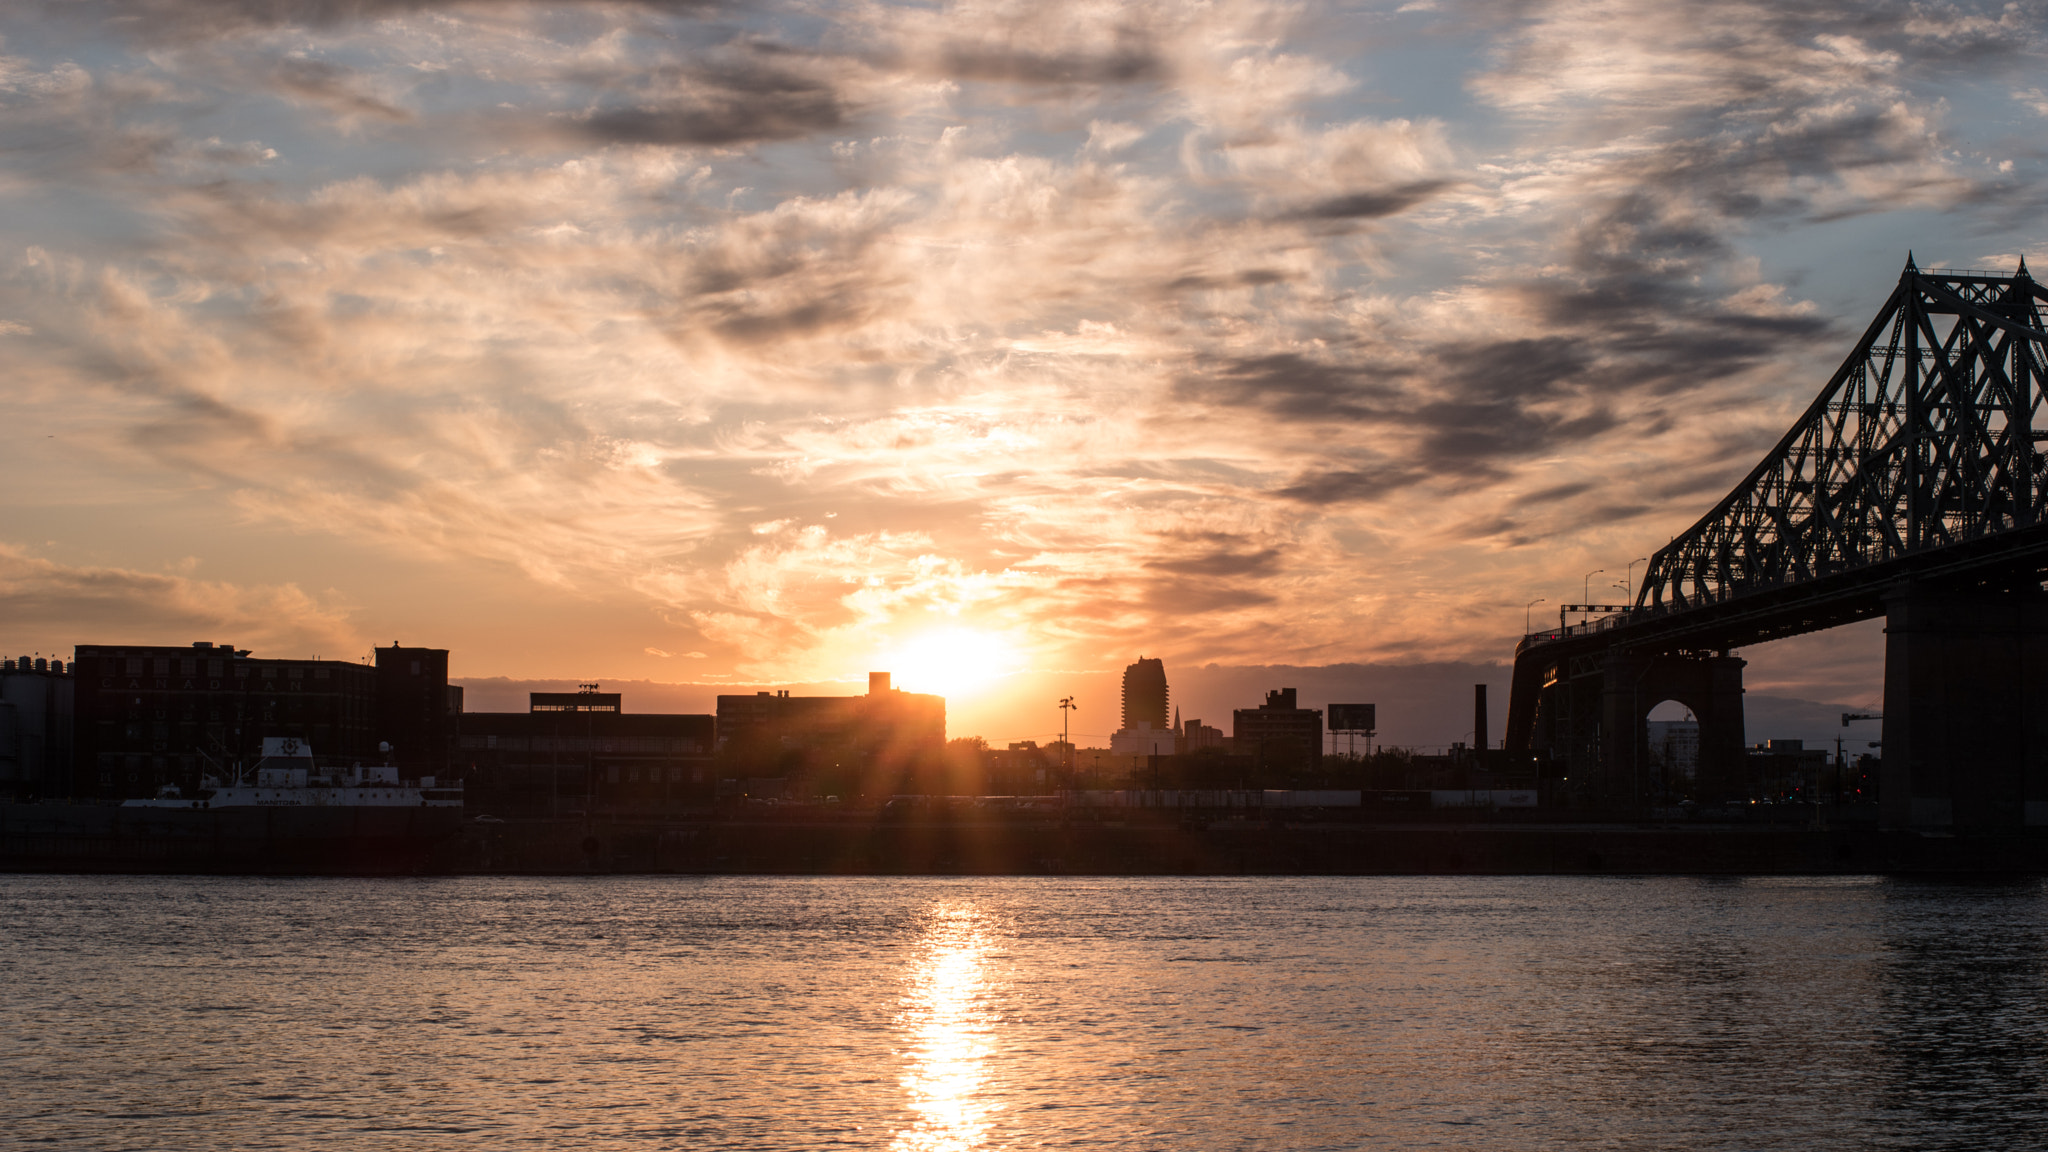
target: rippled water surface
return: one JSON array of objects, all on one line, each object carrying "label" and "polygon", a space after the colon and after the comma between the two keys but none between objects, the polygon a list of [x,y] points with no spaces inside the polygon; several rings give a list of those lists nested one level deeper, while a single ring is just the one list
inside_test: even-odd
[{"label": "rippled water surface", "polygon": [[682,878],[331,880],[0,876],[0,1142],[116,1147],[995,1148],[2048,1148],[2048,896],[2039,882],[1945,885],[1854,879],[1427,878],[975,880]]}]

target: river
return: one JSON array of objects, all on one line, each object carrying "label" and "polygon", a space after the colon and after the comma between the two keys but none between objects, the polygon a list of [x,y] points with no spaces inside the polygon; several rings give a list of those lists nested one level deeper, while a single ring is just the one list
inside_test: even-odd
[{"label": "river", "polygon": [[1584,1148],[2048,1148],[2048,891],[2040,881],[1929,883],[1882,879],[1490,878],[1111,879],[637,878],[290,879],[0,876],[0,1143],[110,1148],[1087,1149]]}]

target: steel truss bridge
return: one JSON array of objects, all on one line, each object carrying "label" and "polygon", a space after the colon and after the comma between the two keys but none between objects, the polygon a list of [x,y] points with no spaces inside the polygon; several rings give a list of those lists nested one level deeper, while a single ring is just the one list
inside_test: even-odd
[{"label": "steel truss bridge", "polygon": [[1880,616],[1888,618],[1883,806],[1889,824],[2013,825],[2048,822],[2048,617],[2039,588],[2048,563],[2048,414],[2042,410],[2048,375],[2047,293],[2021,263],[2015,273],[1918,269],[1910,259],[1882,309],[1800,419],[1754,469],[1706,515],[1652,557],[1632,604],[1594,620],[1526,636],[1517,648],[1507,736],[1509,753],[1548,754],[1587,801],[1617,808],[1652,803],[1669,783],[1644,778],[1644,715],[1672,697],[1690,706],[1701,722],[1700,799],[1739,799],[1744,791],[1738,647]]}]

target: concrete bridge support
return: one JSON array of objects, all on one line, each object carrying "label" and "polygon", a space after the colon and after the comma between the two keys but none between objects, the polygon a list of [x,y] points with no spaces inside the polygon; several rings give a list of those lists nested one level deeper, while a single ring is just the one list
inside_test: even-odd
[{"label": "concrete bridge support", "polygon": [[2037,592],[1945,592],[1904,585],[1886,597],[1885,723],[1880,792],[1881,817],[1888,827],[1975,832],[2016,831],[2027,825],[2048,825],[2048,598]]},{"label": "concrete bridge support", "polygon": [[1657,800],[1647,736],[1647,714],[1664,700],[1675,700],[1690,710],[1699,724],[1700,748],[1690,793],[1705,804],[1746,797],[1742,671],[1746,661],[1724,654],[1688,652],[1647,655],[1616,648],[1604,661],[1601,700],[1601,791],[1608,806],[1637,808]]}]

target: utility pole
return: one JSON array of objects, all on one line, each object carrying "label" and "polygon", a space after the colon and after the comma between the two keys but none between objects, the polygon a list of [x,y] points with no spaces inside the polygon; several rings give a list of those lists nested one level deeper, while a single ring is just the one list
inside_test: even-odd
[{"label": "utility pole", "polygon": [[[1842,736],[1836,737],[1837,751],[1837,795],[1839,800],[1841,780],[1846,768]],[[1883,721],[1882,714],[1863,714],[1846,712],[1841,714],[1841,728],[1846,729],[1852,721],[1868,720]]]}]

